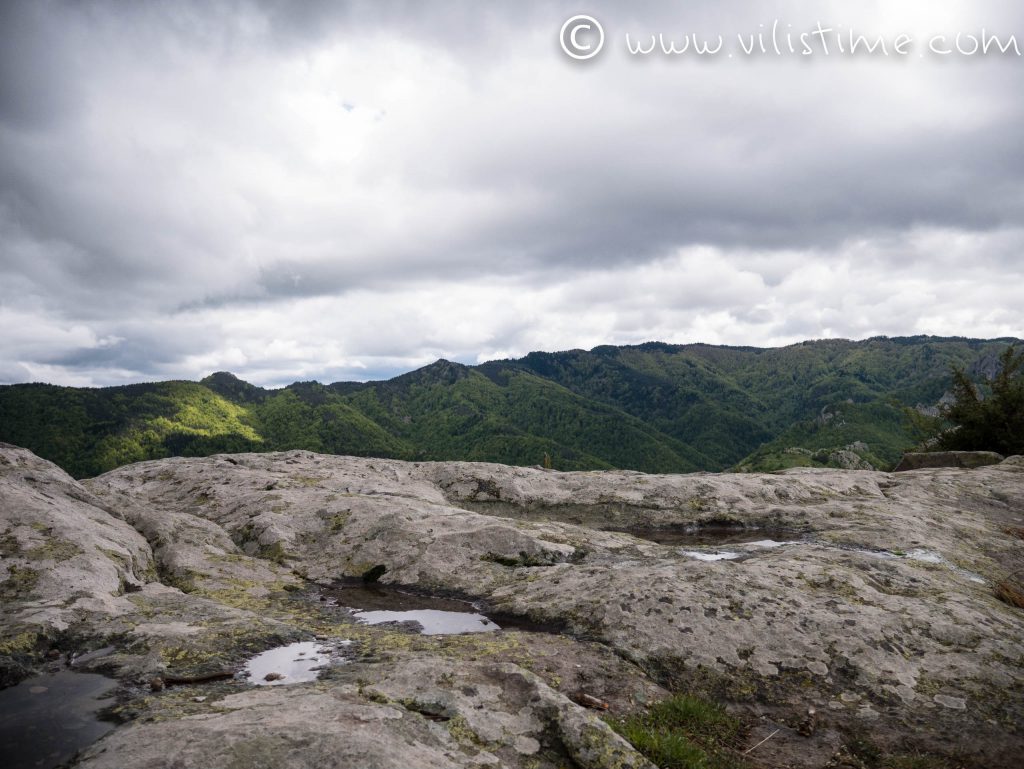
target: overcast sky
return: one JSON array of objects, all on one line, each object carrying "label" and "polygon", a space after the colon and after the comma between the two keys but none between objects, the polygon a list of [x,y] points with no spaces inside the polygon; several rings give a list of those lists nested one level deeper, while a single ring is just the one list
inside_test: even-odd
[{"label": "overcast sky", "polygon": [[[932,36],[989,32],[1024,41],[1023,6],[1006,2],[499,2],[254,2],[5,2],[0,5],[0,381],[103,385],[232,371],[256,384],[383,378],[444,357],[469,363],[530,352],[654,340],[774,346],[812,338],[926,334],[1024,337],[1024,59],[1012,53],[938,55],[927,50]],[[915,40],[908,55],[771,54],[745,56],[736,36],[770,29],[774,20],[792,33],[828,27]],[[604,47],[592,59],[576,62],[559,45],[562,23],[579,12],[591,14],[605,29]],[[725,44],[716,56],[630,55],[625,38],[648,41],[659,32],[679,42],[690,32]],[[576,36],[581,47],[597,45],[593,28]]]}]

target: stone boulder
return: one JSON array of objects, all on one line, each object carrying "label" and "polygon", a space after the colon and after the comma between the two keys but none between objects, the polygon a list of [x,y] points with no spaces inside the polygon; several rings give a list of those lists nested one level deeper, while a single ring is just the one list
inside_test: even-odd
[{"label": "stone boulder", "polygon": [[1004,458],[1001,454],[989,451],[940,451],[936,452],[917,452],[905,453],[895,468],[894,472],[934,468],[953,468],[972,469],[1000,463]]},{"label": "stone boulder", "polygon": [[54,465],[25,450],[2,443],[0,447],[0,596],[3,600],[5,622],[0,634],[0,652],[20,648],[25,652],[35,647],[37,636],[53,637],[78,623],[100,621],[132,612],[135,606],[125,597],[156,577],[152,555],[146,539],[117,512]]}]

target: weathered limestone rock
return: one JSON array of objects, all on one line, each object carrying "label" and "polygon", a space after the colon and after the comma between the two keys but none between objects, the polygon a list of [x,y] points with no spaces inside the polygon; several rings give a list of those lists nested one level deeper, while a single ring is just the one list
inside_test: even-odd
[{"label": "weathered limestone rock", "polygon": [[[216,711],[159,724],[141,723],[121,729],[92,747],[76,766],[91,769],[121,769],[132,765],[151,769],[204,769],[211,766],[319,767],[401,769],[408,767],[506,767],[526,764],[554,768],[570,758],[583,769],[651,769],[655,768],[596,716],[575,705],[527,671],[513,664],[458,663],[441,657],[409,656],[389,664],[340,669],[325,681],[309,687],[270,687],[227,696],[217,701]],[[367,685],[358,682],[369,677],[377,682]]]},{"label": "weathered limestone rock", "polygon": [[370,769],[404,769],[411,766],[441,769],[488,765],[463,755],[457,742],[444,728],[398,706],[371,702],[360,696],[355,685],[336,689],[268,687],[226,697],[219,701],[218,712],[181,718],[162,723],[139,723],[118,730],[89,749],[77,766],[89,769],[124,769],[131,766],[158,769],[205,769],[209,767],[269,767],[288,769],[366,767]]},{"label": "weathered limestone rock", "polygon": [[[236,549],[223,530],[208,521],[182,513],[163,514],[140,509],[123,499],[102,500],[56,467],[25,450],[2,443],[0,453],[0,591],[3,612],[0,627],[0,686],[16,683],[49,651],[61,652],[86,640],[120,636],[130,648],[106,656],[97,663],[126,677],[142,679],[176,666],[184,673],[213,669],[240,659],[245,654],[224,649],[224,641],[244,634],[257,638],[290,638],[297,631],[202,594],[182,594],[179,573],[198,584],[229,588],[221,593],[234,596],[248,589],[259,594],[299,580],[271,562],[229,554]],[[144,533],[151,537],[161,558],[155,558]],[[255,576],[255,581],[243,582],[237,575]]]},{"label": "weathered limestone rock", "polygon": [[[292,688],[211,695],[181,711],[170,709],[174,691],[156,699],[161,721],[118,728],[91,750],[83,766],[113,766],[138,750],[195,735],[187,765],[224,765],[263,744],[283,766],[292,766],[291,739],[349,762],[388,767],[409,759],[405,752],[362,753],[375,739],[421,746],[424,764],[529,766],[540,733],[580,765],[638,765],[638,758],[566,697],[558,676],[536,681],[517,662],[539,667],[554,646],[529,640],[531,633],[503,633],[501,643],[455,638],[419,642],[393,628],[368,630],[319,613],[287,590],[366,575],[424,591],[463,594],[490,608],[566,628],[557,651],[591,674],[598,670],[593,641],[621,662],[617,676],[654,677],[659,683],[722,701],[737,713],[769,717],[795,742],[805,732],[833,735],[816,749],[866,733],[886,752],[955,755],[969,766],[1013,767],[1024,745],[1024,611],[995,596],[1024,563],[1024,460],[1016,457],[977,469],[935,468],[906,473],[801,468],[770,475],[701,473],[666,477],[618,471],[568,473],[476,463],[412,463],[288,452],[140,462],[78,485],[66,479],[52,501],[62,512],[87,507],[100,530],[141,558],[143,589],[118,597],[120,577],[94,588],[93,600],[115,602],[119,612],[76,612],[71,619],[125,640],[109,667],[128,677],[150,672],[218,669],[282,637],[355,638],[357,664],[333,668],[325,680]],[[24,507],[35,482],[7,473],[1,520],[22,547],[43,507]],[[658,544],[645,531],[707,527],[766,530],[762,540],[718,545]],[[36,595],[14,592],[3,613],[30,624]],[[306,724],[334,708],[340,724],[315,731]],[[21,450],[3,448],[0,457],[40,462]],[[54,587],[55,604],[74,594]],[[805,728],[809,708],[816,712],[814,728]],[[293,706],[305,719],[280,714]],[[616,708],[639,706],[619,698]]]},{"label": "weathered limestone rock", "polygon": [[508,664],[491,665],[458,663],[436,658],[423,657],[407,659],[381,675],[375,683],[366,687],[367,693],[385,700],[403,702],[405,707],[432,716],[456,721],[464,744],[486,746],[487,751],[500,759],[512,761],[518,756],[533,756],[540,751],[547,732],[554,731],[565,750],[580,767],[652,767],[603,722],[550,688],[536,676],[516,665]]},{"label": "weathered limestone rock", "polygon": [[1003,456],[997,453],[988,451],[938,451],[930,452],[905,453],[895,468],[894,472],[932,468],[960,468],[971,469],[996,464],[1004,460]]},{"label": "weathered limestone rock", "polygon": [[134,607],[124,594],[141,588],[145,581],[155,578],[152,555],[144,538],[129,524],[61,470],[24,449],[0,443],[0,593],[4,609],[4,621],[0,636],[0,654],[31,651],[40,636],[52,637],[79,622],[97,622],[132,612]]}]

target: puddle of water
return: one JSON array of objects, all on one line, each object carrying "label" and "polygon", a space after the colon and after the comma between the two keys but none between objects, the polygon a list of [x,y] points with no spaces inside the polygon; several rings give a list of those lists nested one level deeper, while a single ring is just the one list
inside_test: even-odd
[{"label": "puddle of water", "polygon": [[682,551],[682,554],[695,559],[705,561],[733,560],[739,558],[740,554],[736,552],[718,552],[712,553],[696,551]]},{"label": "puddle of water", "polygon": [[101,699],[117,686],[117,682],[102,675],[63,670],[54,674],[37,676],[0,691],[0,752],[5,769],[51,769],[70,760],[76,752],[87,747],[112,729],[114,724],[97,720],[97,712],[109,704]]},{"label": "puddle of water", "polygon": [[405,622],[410,621],[418,623],[421,627],[420,633],[425,635],[456,634],[497,631],[502,628],[480,613],[446,611],[433,609],[422,609],[420,610],[394,611],[375,610],[371,611],[357,611],[352,615],[360,621],[372,625],[390,622]]},{"label": "puddle of water", "polygon": [[331,663],[335,645],[349,646],[350,640],[331,644],[315,642],[297,642],[268,650],[257,655],[245,664],[242,675],[248,677],[250,682],[257,686],[268,685],[284,685],[315,681],[321,669]]},{"label": "puddle of water", "polygon": [[800,532],[792,530],[776,528],[749,528],[734,526],[708,526],[698,527],[688,526],[651,529],[636,528],[630,529],[604,529],[608,531],[616,531],[629,534],[635,537],[660,544],[672,546],[704,546],[750,544],[762,542],[792,540],[800,536]]},{"label": "puddle of water", "polygon": [[800,544],[802,543],[796,540],[780,541],[769,539],[759,540],[746,543],[747,547],[755,547],[767,549],[773,549],[787,545]]},{"label": "puddle of water", "polygon": [[755,540],[746,540],[736,543],[741,546],[740,551],[725,550],[711,551],[681,550],[682,555],[704,561],[734,560],[750,554],[755,550],[762,549],[773,549],[789,545],[805,544],[805,540],[785,540],[781,541],[773,539],[759,539]]},{"label": "puddle of water", "polygon": [[501,629],[499,625],[477,611],[471,602],[454,599],[418,595],[377,585],[342,585],[329,592],[339,606],[350,609],[354,618],[366,624],[380,624],[390,622],[417,622],[421,628],[420,632],[425,635],[491,632]]},{"label": "puddle of water", "polygon": [[420,627],[419,632],[426,635],[492,632],[504,629],[514,629],[541,632],[560,632],[562,628],[553,624],[548,625],[505,614],[487,616],[470,601],[417,594],[385,585],[359,583],[347,584],[343,583],[322,591],[322,595],[330,605],[348,609],[355,620],[368,624],[378,624],[390,622],[416,622]]}]

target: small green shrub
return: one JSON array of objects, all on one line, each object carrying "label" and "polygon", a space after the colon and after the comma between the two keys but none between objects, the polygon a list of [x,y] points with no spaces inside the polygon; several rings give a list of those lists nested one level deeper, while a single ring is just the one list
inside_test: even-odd
[{"label": "small green shrub", "polygon": [[633,746],[662,769],[703,769],[708,766],[708,756],[706,752],[680,733],[661,729],[653,729],[636,721],[628,721],[619,731]]}]

